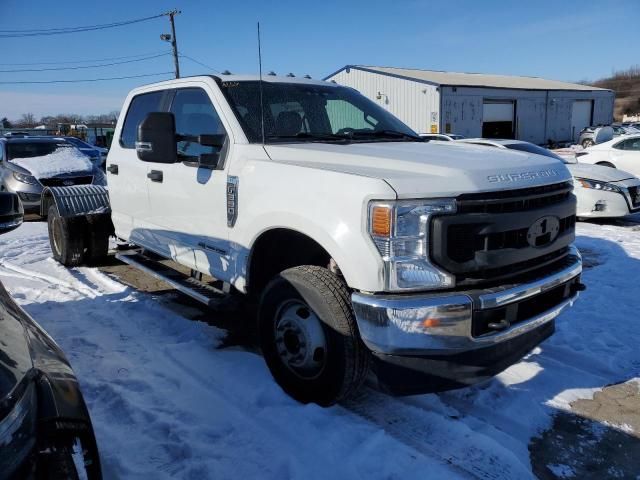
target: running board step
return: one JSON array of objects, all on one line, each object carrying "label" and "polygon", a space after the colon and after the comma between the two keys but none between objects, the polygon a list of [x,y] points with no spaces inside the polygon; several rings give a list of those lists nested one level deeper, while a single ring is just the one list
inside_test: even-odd
[{"label": "running board step", "polygon": [[225,292],[209,284],[196,279],[148,257],[137,251],[130,251],[116,253],[117,259],[146,273],[154,277],[167,283],[177,290],[210,307],[217,306],[223,298],[227,297]]}]

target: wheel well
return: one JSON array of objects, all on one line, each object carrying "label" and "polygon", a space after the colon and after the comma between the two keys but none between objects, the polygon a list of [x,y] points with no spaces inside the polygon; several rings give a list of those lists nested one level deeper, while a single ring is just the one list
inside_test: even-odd
[{"label": "wheel well", "polygon": [[302,265],[314,265],[328,268],[332,262],[330,255],[321,245],[309,237],[299,232],[287,229],[275,229],[264,233],[256,240],[250,254],[247,276],[247,291],[253,294],[261,291],[272,278],[285,269]]},{"label": "wheel well", "polygon": [[610,162],[606,161],[601,161],[596,163],[597,165],[609,167],[613,168],[617,168]]}]

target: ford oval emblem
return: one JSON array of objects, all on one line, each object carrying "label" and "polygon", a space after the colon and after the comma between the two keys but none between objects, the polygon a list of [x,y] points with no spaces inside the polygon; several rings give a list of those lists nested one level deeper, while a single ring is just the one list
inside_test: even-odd
[{"label": "ford oval emblem", "polygon": [[72,180],[65,180],[61,183],[63,183],[63,186],[70,186],[74,185],[74,181]]},{"label": "ford oval emblem", "polygon": [[554,216],[544,216],[535,221],[529,228],[527,232],[527,241],[531,247],[543,247],[552,243],[558,236],[560,228],[560,221],[558,217]]}]

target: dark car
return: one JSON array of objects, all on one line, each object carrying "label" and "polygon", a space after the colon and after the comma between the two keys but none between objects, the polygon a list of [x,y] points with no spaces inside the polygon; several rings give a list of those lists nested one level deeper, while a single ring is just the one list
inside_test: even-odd
[{"label": "dark car", "polygon": [[102,165],[106,159],[107,149],[101,147],[97,147],[90,144],[76,137],[65,136],[67,137],[62,137],[77,148],[83,153],[90,158],[92,162],[98,166],[102,166]]},{"label": "dark car", "polygon": [[[63,480],[84,478],[101,479],[101,471],[96,442],[88,411],[79,388],[77,379],[62,351],[46,332],[20,307],[16,304],[0,283],[0,480],[30,479]],[[16,228],[22,223],[23,209],[16,193],[0,192],[0,233],[5,233]]]}]

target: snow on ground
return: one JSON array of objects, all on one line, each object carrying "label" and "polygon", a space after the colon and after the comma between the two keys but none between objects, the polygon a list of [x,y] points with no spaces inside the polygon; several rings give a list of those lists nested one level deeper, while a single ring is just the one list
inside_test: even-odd
[{"label": "snow on ground", "polygon": [[[574,308],[557,320],[557,333],[520,362],[487,383],[464,390],[396,399],[366,388],[362,396],[346,405],[323,409],[314,405],[300,405],[282,393],[258,355],[238,347],[220,347],[225,331],[181,317],[148,294],[139,293],[93,268],[65,269],[51,259],[45,223],[29,223],[0,238],[0,280],[17,300],[62,346],[74,367],[91,412],[102,457],[105,479],[221,478],[335,478],[487,478],[496,479],[533,478],[527,446],[531,437],[551,424],[551,415],[577,397],[590,397],[595,389],[640,375],[640,359],[636,351],[640,336],[636,304],[640,291],[640,232],[629,226],[578,224],[578,243],[592,266],[583,277],[589,287]],[[558,473],[569,474],[564,465],[556,465]]]},{"label": "snow on ground", "polygon": [[43,156],[24,158],[14,158],[10,162],[27,170],[37,178],[46,178],[66,173],[75,172],[87,172],[93,170],[93,165],[87,156],[75,148],[58,148],[55,152]]}]

